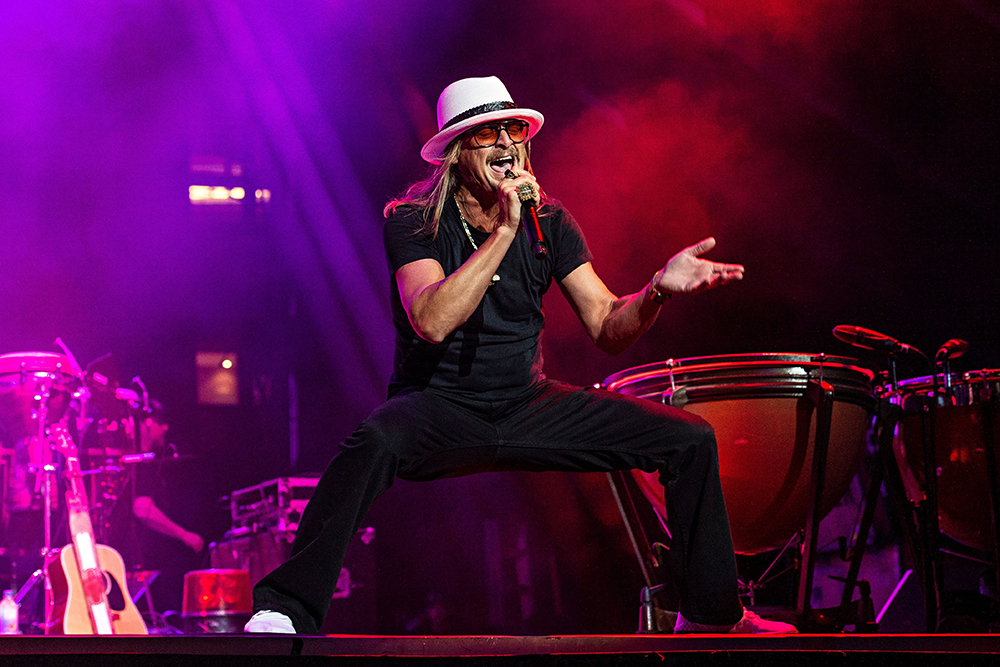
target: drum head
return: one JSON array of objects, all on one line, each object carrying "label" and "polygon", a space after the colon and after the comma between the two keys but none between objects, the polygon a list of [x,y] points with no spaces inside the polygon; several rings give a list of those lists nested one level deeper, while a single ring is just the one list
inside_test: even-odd
[{"label": "drum head", "polygon": [[0,438],[9,444],[38,434],[38,423],[36,417],[44,403],[49,424],[57,421],[64,416],[73,392],[81,383],[73,373],[70,361],[67,356],[45,352],[21,352],[0,355]]}]

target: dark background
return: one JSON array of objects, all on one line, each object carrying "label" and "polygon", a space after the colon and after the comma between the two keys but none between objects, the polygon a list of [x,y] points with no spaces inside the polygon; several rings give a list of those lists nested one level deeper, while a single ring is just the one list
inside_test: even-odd
[{"label": "dark background", "polygon": [[[59,335],[83,363],[113,352],[124,384],[137,373],[171,412],[171,438],[191,459],[174,464],[168,510],[180,523],[220,540],[230,522],[221,495],[280,475],[322,471],[334,447],[384,396],[392,345],[380,228],[383,203],[424,172],[418,149],[434,132],[436,96],[445,85],[463,76],[499,75],[519,104],[542,111],[547,123],[531,146],[538,181],[578,217],[596,256],[595,269],[618,295],[639,289],[676,250],[713,234],[719,242],[711,257],[746,264],[746,280],[734,287],[669,303],[654,328],[632,349],[613,359],[595,350],[556,289],[547,302],[546,373],[586,385],[635,365],[672,358],[751,352],[822,352],[870,357],[831,338],[834,324],[856,324],[883,332],[932,354],[947,338],[962,337],[971,345],[958,370],[998,368],[998,80],[1000,11],[988,0],[695,2],[679,0],[493,2],[189,1],[136,0],[128,2],[4,2],[0,30],[0,352],[52,351]],[[423,484],[398,483],[375,507],[379,614],[372,630],[387,632],[633,632],[639,578],[603,476],[501,474]],[[239,354],[240,405],[232,407],[198,405],[194,359],[197,350]],[[270,189],[271,202],[196,208],[187,199],[192,183]],[[298,449],[290,448],[290,377],[296,388],[300,413]],[[489,589],[488,562],[510,582],[522,571],[521,588]],[[224,165],[224,175],[192,171],[199,163]],[[905,363],[906,376],[928,374],[918,362]]]}]

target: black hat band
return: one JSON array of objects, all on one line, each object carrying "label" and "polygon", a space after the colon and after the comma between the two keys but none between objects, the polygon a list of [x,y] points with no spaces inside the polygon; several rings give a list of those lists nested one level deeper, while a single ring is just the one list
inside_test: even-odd
[{"label": "black hat band", "polygon": [[477,115],[498,111],[516,108],[515,103],[508,101],[500,101],[485,104],[475,107],[455,116],[442,126],[441,131],[455,124]]}]

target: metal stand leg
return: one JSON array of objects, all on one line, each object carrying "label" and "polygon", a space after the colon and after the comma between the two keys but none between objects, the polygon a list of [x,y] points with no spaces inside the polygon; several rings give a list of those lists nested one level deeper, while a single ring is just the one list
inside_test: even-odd
[{"label": "metal stand leg", "polygon": [[804,537],[796,611],[800,618],[806,619],[810,611],[815,565],[815,553],[817,546],[820,521],[822,517],[822,505],[830,431],[832,422],[833,386],[825,382],[809,381],[806,397],[812,404],[816,414],[816,430],[813,449],[813,462],[811,480],[813,491],[813,499],[808,509]]},{"label": "metal stand leg", "polygon": [[[638,633],[672,633],[676,618],[676,611],[665,609],[655,601],[657,596],[666,596],[676,602],[676,595],[671,581],[666,581],[656,570],[663,566],[664,555],[657,547],[663,545],[651,539],[648,530],[637,505],[627,472],[618,471],[607,474],[613,495],[623,519],[627,534],[638,562],[645,584],[640,593],[640,613]],[[676,603],[667,606],[676,609]]]},{"label": "metal stand leg", "polygon": [[890,455],[891,449],[891,430],[882,425],[882,431],[880,431],[870,481],[863,500],[863,512],[859,527],[850,551],[850,563],[840,604],[848,604],[853,596],[854,589],[857,584],[862,560],[866,550],[868,537],[874,520],[874,516],[885,473],[886,457]]},{"label": "metal stand leg", "polygon": [[918,507],[921,529],[921,540],[923,552],[923,565],[922,580],[925,585],[924,591],[926,623],[929,632],[937,627],[943,587],[943,573],[941,569],[941,554],[939,548],[939,531],[937,485],[936,438],[935,436],[937,396],[935,391],[921,413],[924,455],[924,500]]},{"label": "metal stand leg", "polygon": [[[850,605],[855,588],[859,588],[863,600],[870,595],[870,589],[864,581],[858,579],[861,565],[867,546],[867,541],[873,522],[883,483],[898,507],[902,509],[910,506],[905,494],[893,454],[893,442],[894,430],[900,416],[899,407],[882,398],[878,404],[873,432],[877,436],[875,456],[870,481],[864,497],[863,513],[852,546],[848,552],[850,556],[850,564],[841,601],[842,606]],[[912,557],[918,562],[922,562],[917,549],[918,535],[910,514],[902,517],[904,537]],[[877,618],[873,615],[869,617],[866,610],[864,620],[873,631],[877,631]]]}]

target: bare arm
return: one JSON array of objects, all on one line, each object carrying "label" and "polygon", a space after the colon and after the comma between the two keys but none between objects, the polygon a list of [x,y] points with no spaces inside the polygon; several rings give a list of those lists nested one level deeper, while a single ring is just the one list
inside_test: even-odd
[{"label": "bare arm", "polygon": [[588,263],[577,268],[560,283],[561,288],[591,337],[600,349],[612,354],[617,354],[631,346],[654,322],[661,306],[653,299],[654,289],[664,295],[679,293],[695,293],[742,278],[744,269],[741,265],[716,263],[697,257],[715,246],[715,239],[709,238],[674,255],[641,291],[622,297],[617,297],[607,288]]},{"label": "bare arm", "polygon": [[174,522],[159,509],[151,497],[147,496],[137,496],[133,503],[133,513],[138,520],[151,529],[180,541],[196,552],[201,552],[204,547],[204,539],[196,534],[186,530]]},{"label": "bare arm", "polygon": [[446,277],[440,263],[433,259],[421,259],[402,266],[397,270],[396,279],[403,306],[414,329],[420,337],[433,343],[439,343],[473,314],[481,301],[516,232],[507,227],[499,227],[457,271]]}]

